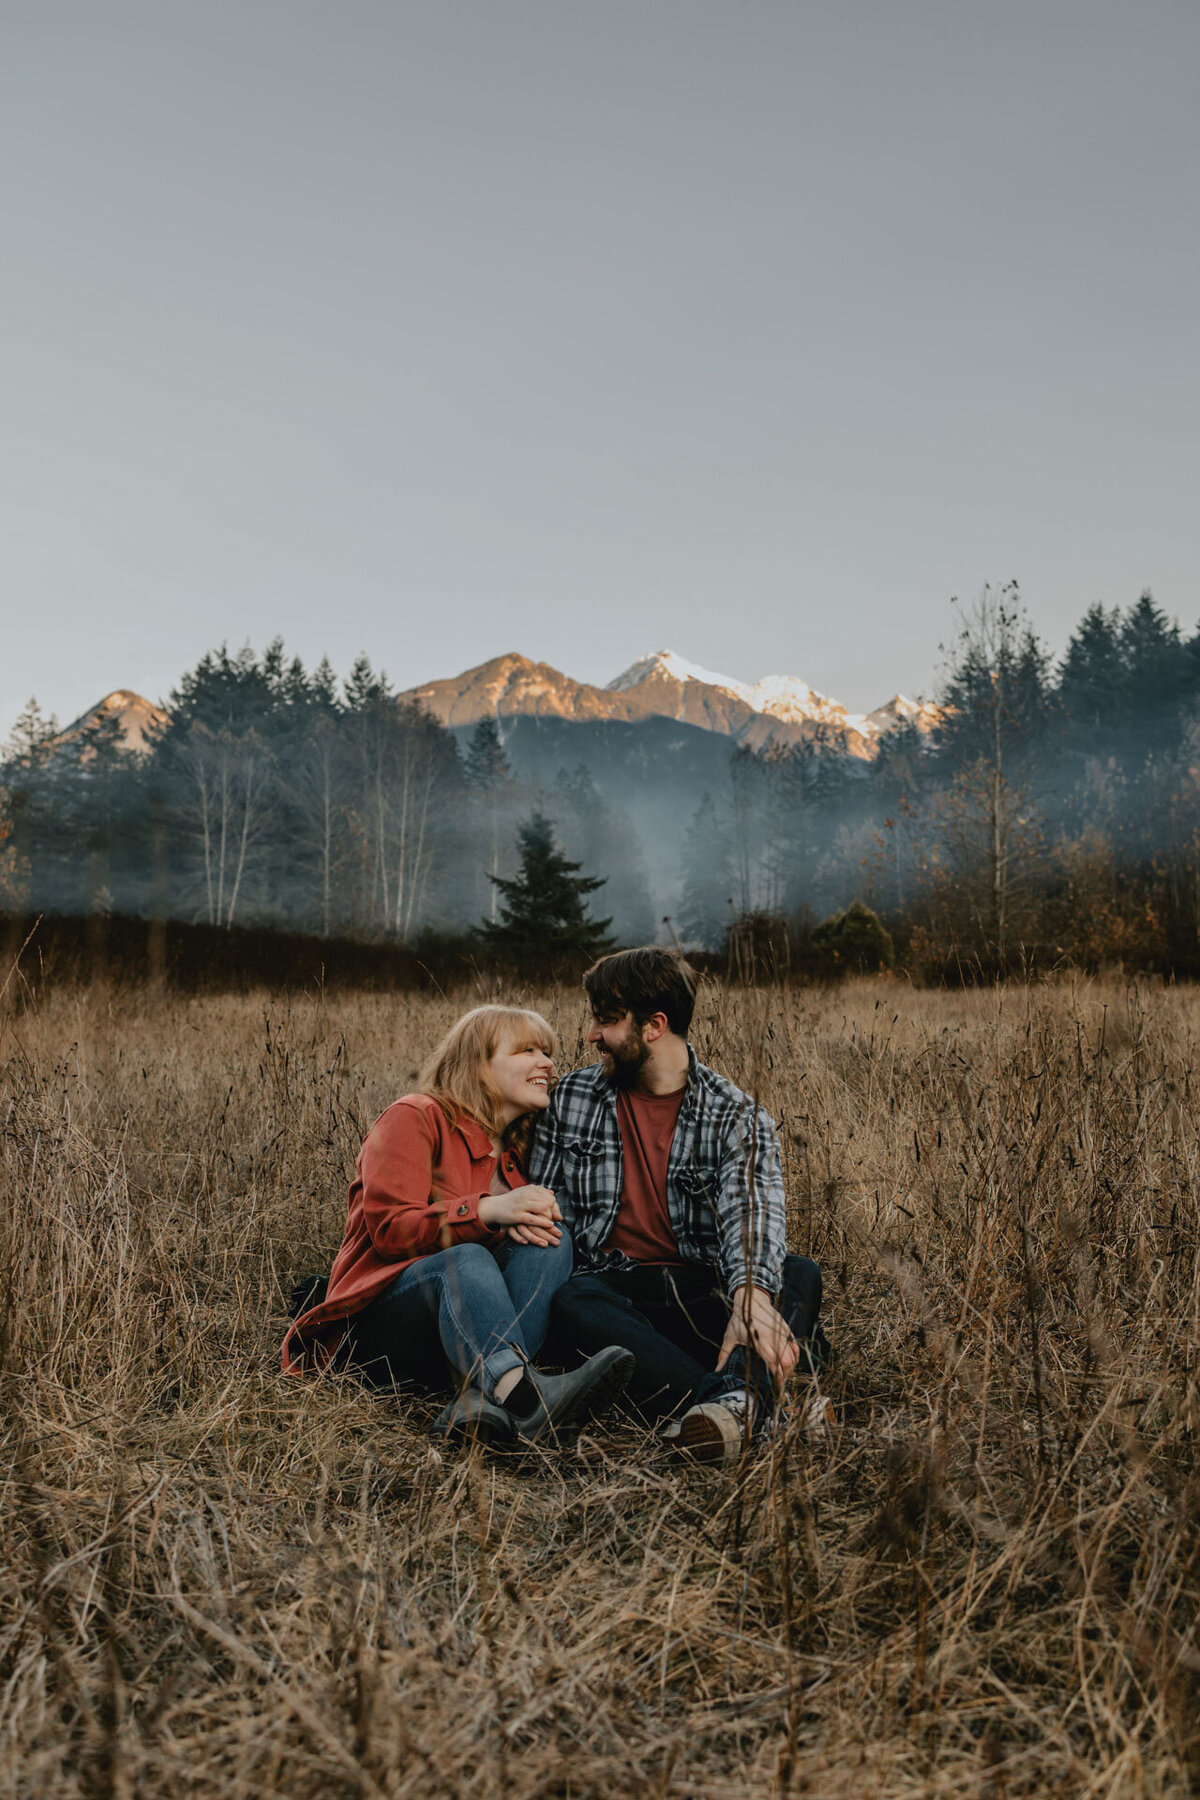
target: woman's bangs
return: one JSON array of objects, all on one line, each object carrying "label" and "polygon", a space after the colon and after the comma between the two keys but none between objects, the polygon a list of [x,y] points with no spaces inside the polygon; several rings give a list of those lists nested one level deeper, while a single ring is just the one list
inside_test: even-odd
[{"label": "woman's bangs", "polygon": [[556,1037],[552,1027],[541,1015],[531,1010],[520,1008],[506,1009],[504,1024],[504,1035],[506,1043],[510,1037],[518,1039],[528,1036],[546,1055],[553,1056],[557,1049]]}]

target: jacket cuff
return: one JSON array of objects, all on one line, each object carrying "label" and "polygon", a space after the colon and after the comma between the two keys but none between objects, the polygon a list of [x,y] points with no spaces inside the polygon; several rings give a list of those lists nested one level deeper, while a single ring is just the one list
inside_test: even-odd
[{"label": "jacket cuff", "polygon": [[479,1219],[478,1206],[489,1196],[484,1192],[458,1196],[442,1200],[440,1208],[444,1225],[452,1231],[477,1226],[485,1230],[494,1229]]}]

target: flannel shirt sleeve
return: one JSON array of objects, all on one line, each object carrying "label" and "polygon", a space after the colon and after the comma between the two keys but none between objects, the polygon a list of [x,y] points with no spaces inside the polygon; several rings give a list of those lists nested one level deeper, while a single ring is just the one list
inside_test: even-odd
[{"label": "flannel shirt sleeve", "polygon": [[781,1287],[786,1246],[786,1210],[780,1151],[774,1123],[764,1109],[750,1105],[732,1112],[722,1138],[717,1215],[720,1268],[729,1294],[747,1283],[775,1296]]},{"label": "flannel shirt sleeve", "polygon": [[561,1110],[557,1094],[551,1096],[549,1107],[538,1116],[535,1124],[529,1157],[527,1179],[530,1184],[545,1187],[554,1193],[565,1221],[569,1226],[567,1196],[563,1180],[562,1154]]}]

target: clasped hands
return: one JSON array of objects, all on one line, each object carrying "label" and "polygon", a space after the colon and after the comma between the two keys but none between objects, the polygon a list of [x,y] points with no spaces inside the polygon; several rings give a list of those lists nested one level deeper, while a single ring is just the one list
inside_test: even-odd
[{"label": "clasped hands", "polygon": [[502,1230],[516,1243],[549,1247],[559,1243],[562,1234],[558,1223],[563,1218],[552,1190],[536,1185],[525,1185],[500,1194],[490,1194],[480,1201],[477,1211],[480,1221],[494,1230]]}]

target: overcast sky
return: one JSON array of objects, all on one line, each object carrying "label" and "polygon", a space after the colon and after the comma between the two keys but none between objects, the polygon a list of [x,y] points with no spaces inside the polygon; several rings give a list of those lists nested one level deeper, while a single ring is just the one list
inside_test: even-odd
[{"label": "overcast sky", "polygon": [[1014,577],[1055,650],[1089,603],[1129,604],[1145,586],[1190,629],[1200,613],[1200,239],[1197,232],[1200,9],[1193,0],[835,0],[433,0],[46,1],[4,7],[0,102],[0,738],[30,693],[65,720],[117,685],[159,697],[208,646],[283,638],[309,662],[326,650],[341,672],[362,648],[403,687],[516,649],[599,683],[657,647],[742,678],[795,673],[856,709],[932,688],[950,599]]}]

